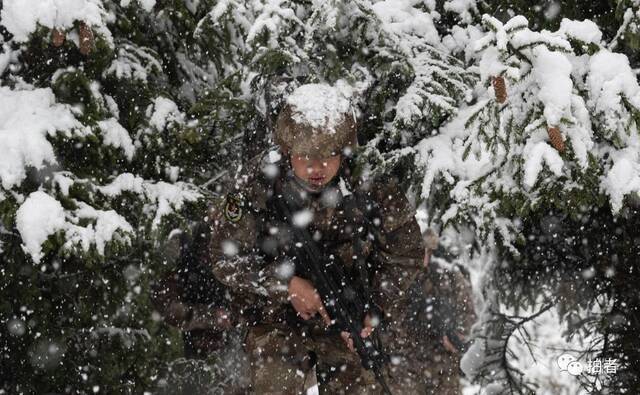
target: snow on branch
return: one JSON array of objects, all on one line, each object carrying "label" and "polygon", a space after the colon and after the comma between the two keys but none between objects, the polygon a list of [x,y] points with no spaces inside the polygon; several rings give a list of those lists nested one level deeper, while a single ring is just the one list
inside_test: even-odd
[{"label": "snow on branch", "polygon": [[8,190],[21,184],[26,177],[26,170],[29,166],[40,170],[44,165],[57,163],[53,148],[47,137],[58,133],[87,135],[88,129],[77,120],[69,105],[57,103],[55,96],[50,88],[34,89],[27,86],[26,89],[14,90],[7,87],[0,86],[0,179],[3,188]]},{"label": "snow on branch", "polygon": [[124,173],[119,175],[110,183],[102,187],[98,187],[98,191],[104,195],[113,198],[125,192],[131,192],[137,194],[147,202],[151,203],[155,211],[155,215],[152,221],[152,228],[156,228],[160,224],[162,217],[169,214],[175,210],[180,210],[186,202],[192,202],[199,199],[201,195],[194,187],[189,184],[179,182],[172,184],[165,182],[152,182],[130,173]]},{"label": "snow on branch", "polygon": [[[506,237],[501,238],[503,245],[511,249],[518,233],[518,222],[496,220],[517,215],[513,210],[517,208],[519,216],[538,205],[558,205],[558,193],[563,195],[560,201],[569,202],[579,196],[599,199],[598,194],[608,196],[614,214],[622,208],[625,196],[640,193],[640,174],[638,122],[640,113],[640,92],[638,82],[625,55],[613,53],[600,45],[601,33],[593,23],[564,20],[557,32],[533,32],[527,26],[526,19],[519,16],[503,24],[493,17],[485,16],[483,20],[487,31],[475,42],[476,54],[472,59],[478,67],[471,69],[480,76],[474,90],[476,97],[471,105],[463,104],[435,136],[424,138],[417,146],[416,165],[425,170],[421,193],[425,199],[434,192],[433,185],[438,180],[447,187],[439,193],[449,193],[440,220],[449,223],[471,223],[483,238],[494,231]],[[498,77],[503,78],[506,86],[505,97],[501,99],[492,82]],[[601,177],[588,177],[590,173],[601,174]],[[587,43],[591,52],[583,53]]]},{"label": "snow on branch", "polygon": [[[94,244],[99,254],[103,256],[106,243],[116,238],[120,241],[126,243],[130,242],[129,235],[133,233],[133,228],[124,218],[113,210],[104,211],[95,209],[85,204],[81,203],[76,211],[68,211],[64,209],[59,201],[41,190],[30,194],[24,202],[16,212],[16,226],[23,240],[23,248],[31,257],[35,263],[39,263],[44,255],[42,247],[49,237],[59,232],[65,235],[64,249],[69,249],[77,245],[81,247],[87,253]],[[89,219],[94,222],[86,226],[76,225],[81,219]]]},{"label": "snow on branch", "polygon": [[[76,21],[81,21],[95,30],[112,46],[113,42],[111,33],[106,26],[109,17],[102,0],[59,0],[39,1],[5,0],[0,15],[0,19],[8,31],[14,36],[13,40],[19,43],[23,43],[29,40],[30,36],[41,26],[51,30],[56,29],[65,30],[73,28]],[[78,44],[78,36],[70,36]]]}]

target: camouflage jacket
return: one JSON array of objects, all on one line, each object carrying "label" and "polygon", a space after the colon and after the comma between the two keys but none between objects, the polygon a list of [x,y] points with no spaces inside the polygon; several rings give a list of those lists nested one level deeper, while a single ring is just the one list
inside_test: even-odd
[{"label": "camouflage jacket", "polygon": [[186,357],[205,357],[213,352],[218,351],[225,345],[225,333],[240,321],[240,311],[233,311],[233,306],[246,305],[251,301],[241,301],[222,284],[216,280],[211,271],[209,248],[210,230],[207,224],[203,221],[195,223],[187,232],[173,232],[162,247],[163,255],[170,270],[152,284],[151,300],[155,308],[169,325],[182,330]]},{"label": "camouflage jacket", "polygon": [[[273,195],[297,201],[302,209],[298,212],[302,222],[309,221],[308,230],[324,251],[337,254],[348,267],[359,254],[365,254],[372,271],[372,284],[374,301],[384,313],[386,320],[391,326],[406,327],[409,319],[407,294],[410,288],[424,271],[424,242],[412,208],[394,178],[380,182],[351,178],[350,168],[343,163],[340,172],[322,192],[314,196],[303,189],[292,174],[288,164],[276,151],[265,156],[256,158],[241,175],[237,176],[226,194],[212,204],[209,217],[212,234],[210,251],[213,271],[217,279],[235,292],[254,295],[262,310],[262,322],[283,322],[286,310],[291,308],[288,302],[288,281],[293,273],[287,262],[285,251],[290,240],[284,224],[274,214],[268,201]],[[361,243],[354,243],[364,226],[368,234],[361,238]]]}]

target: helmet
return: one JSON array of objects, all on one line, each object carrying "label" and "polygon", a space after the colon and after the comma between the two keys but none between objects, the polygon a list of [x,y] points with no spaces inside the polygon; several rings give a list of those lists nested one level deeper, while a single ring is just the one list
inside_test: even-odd
[{"label": "helmet", "polygon": [[326,84],[307,84],[299,87],[288,97],[285,105],[279,114],[276,122],[275,139],[284,152],[294,155],[305,155],[325,158],[342,152],[347,148],[354,148],[357,144],[357,123],[349,101],[342,92],[338,89]]}]

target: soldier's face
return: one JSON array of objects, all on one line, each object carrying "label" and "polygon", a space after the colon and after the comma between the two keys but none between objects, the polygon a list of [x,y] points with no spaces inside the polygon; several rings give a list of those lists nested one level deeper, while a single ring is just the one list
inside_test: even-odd
[{"label": "soldier's face", "polygon": [[313,187],[320,188],[329,183],[338,172],[341,161],[341,155],[339,154],[325,158],[317,158],[299,155],[291,155],[291,164],[295,175],[309,184]]}]

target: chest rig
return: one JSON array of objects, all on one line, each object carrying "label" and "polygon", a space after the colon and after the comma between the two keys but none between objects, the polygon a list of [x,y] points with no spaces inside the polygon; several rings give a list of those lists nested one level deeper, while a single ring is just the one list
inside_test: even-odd
[{"label": "chest rig", "polygon": [[276,199],[282,199],[294,216],[294,223],[298,226],[306,228],[322,251],[328,256],[334,255],[350,270],[355,269],[358,260],[365,260],[372,249],[372,237],[370,233],[370,221],[373,204],[361,193],[349,191],[346,179],[341,175],[336,176],[333,181],[319,192],[310,191],[289,171],[271,183],[265,208],[261,216],[262,220],[259,229],[258,243],[268,263],[273,261],[286,259],[291,248],[292,239],[290,225],[277,211],[274,204]]}]

